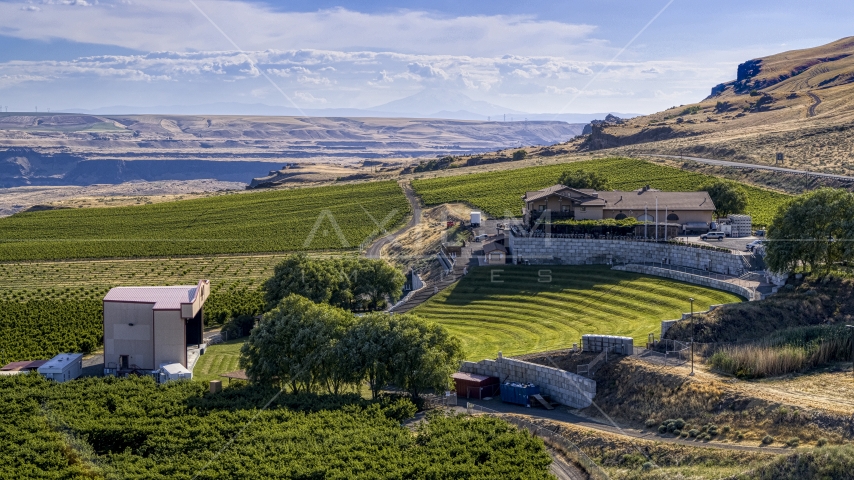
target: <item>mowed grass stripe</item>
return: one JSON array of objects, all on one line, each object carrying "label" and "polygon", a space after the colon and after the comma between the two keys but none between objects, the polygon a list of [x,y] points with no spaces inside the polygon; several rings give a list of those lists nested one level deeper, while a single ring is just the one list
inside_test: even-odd
[{"label": "mowed grass stripe", "polygon": [[[729,293],[667,279],[611,270],[606,266],[503,266],[476,268],[456,284],[441,292],[412,312],[443,325],[464,342],[469,360],[494,358],[500,349],[506,356],[567,347],[579,342],[582,334],[592,333],[631,336],[639,344],[645,344],[648,334],[660,332],[660,320],[679,318],[689,307],[688,297],[693,297],[695,311],[706,310],[710,305],[742,301],[739,297]],[[550,269],[551,281],[546,283],[540,273]],[[493,276],[493,270],[502,270],[498,277]],[[504,283],[493,282],[493,277]]]},{"label": "mowed grass stripe", "polygon": [[128,207],[59,210],[21,213],[0,220],[0,261],[171,256],[353,249],[378,229],[377,221],[389,230],[399,224],[410,212],[409,204],[395,181],[249,193]]}]

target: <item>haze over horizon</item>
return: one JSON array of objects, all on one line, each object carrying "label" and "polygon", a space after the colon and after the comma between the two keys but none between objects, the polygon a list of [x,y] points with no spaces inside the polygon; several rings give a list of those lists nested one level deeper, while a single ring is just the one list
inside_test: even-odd
[{"label": "haze over horizon", "polygon": [[650,113],[706,97],[711,86],[734,78],[736,66],[745,60],[777,52],[819,45],[849,35],[854,5],[820,1],[801,9],[790,1],[742,3],[728,0],[707,4],[677,0],[646,2],[610,1],[575,3],[497,1],[482,5],[445,1],[374,2],[202,0],[141,2],[102,0],[1,0],[0,5],[0,105],[11,111],[107,110],[124,105],[146,113],[154,107],[175,106],[262,105],[271,107],[271,114],[353,110],[428,116],[460,110],[480,116],[507,114],[557,114],[605,112]]}]

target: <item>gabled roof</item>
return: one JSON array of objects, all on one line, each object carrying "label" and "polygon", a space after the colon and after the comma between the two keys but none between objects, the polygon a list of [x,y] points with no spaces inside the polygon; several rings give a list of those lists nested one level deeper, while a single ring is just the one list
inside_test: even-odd
[{"label": "gabled roof", "polygon": [[[148,303],[153,304],[152,310],[180,310],[182,304],[190,304],[194,302],[198,291],[199,285],[187,285],[183,286],[152,286],[130,287],[116,287],[110,290],[104,298],[104,302]],[[208,281],[202,280],[200,283]]]},{"label": "gabled roof", "polygon": [[605,210],[627,210],[642,211],[645,207],[650,210],[655,208],[657,197],[659,210],[669,209],[674,210],[686,210],[715,211],[715,206],[707,191],[683,192],[665,192],[650,189],[630,192],[600,192],[599,197],[606,202]]},{"label": "gabled roof", "polygon": [[[647,187],[629,192],[623,191],[603,191],[597,192],[590,189],[573,189],[560,184],[545,189],[533,192],[527,192],[522,200],[533,201],[554,195],[569,199],[576,205],[587,206],[602,206],[607,210],[632,210],[639,211],[648,208],[655,208],[656,198],[660,209],[668,208],[672,210],[684,210],[715,211],[715,206],[707,191],[679,192],[666,192]],[[571,197],[571,192],[577,193],[575,197]]]},{"label": "gabled roof", "polygon": [[496,242],[492,242],[484,245],[483,248],[485,255],[494,251],[499,251],[506,254],[506,248],[502,245]]}]

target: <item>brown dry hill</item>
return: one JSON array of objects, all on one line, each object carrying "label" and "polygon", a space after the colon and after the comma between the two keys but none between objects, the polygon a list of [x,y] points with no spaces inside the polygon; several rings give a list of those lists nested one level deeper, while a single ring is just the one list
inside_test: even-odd
[{"label": "brown dry hill", "polygon": [[849,175],[854,174],[854,141],[851,137],[854,117],[854,37],[848,37],[823,46],[787,52],[747,61],[738,66],[736,80],[712,87],[710,96],[696,104],[679,106],[658,113],[621,122],[593,126],[592,134],[577,142],[576,147],[583,151],[613,149],[615,153],[638,152],[693,155],[752,163],[773,164],[776,152],[783,152],[789,167]]}]

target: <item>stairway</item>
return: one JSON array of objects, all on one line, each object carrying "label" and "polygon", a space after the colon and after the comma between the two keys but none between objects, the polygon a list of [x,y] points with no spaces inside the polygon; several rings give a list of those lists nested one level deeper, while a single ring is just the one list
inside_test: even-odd
[{"label": "stairway", "polygon": [[425,282],[425,286],[421,289],[412,294],[410,298],[390,311],[395,313],[405,313],[413,309],[427,300],[434,295],[457,281],[464,276],[466,268],[470,269],[478,264],[476,260],[472,258],[472,252],[473,246],[467,246],[462,249],[461,253],[456,259],[453,269],[437,282]]}]

